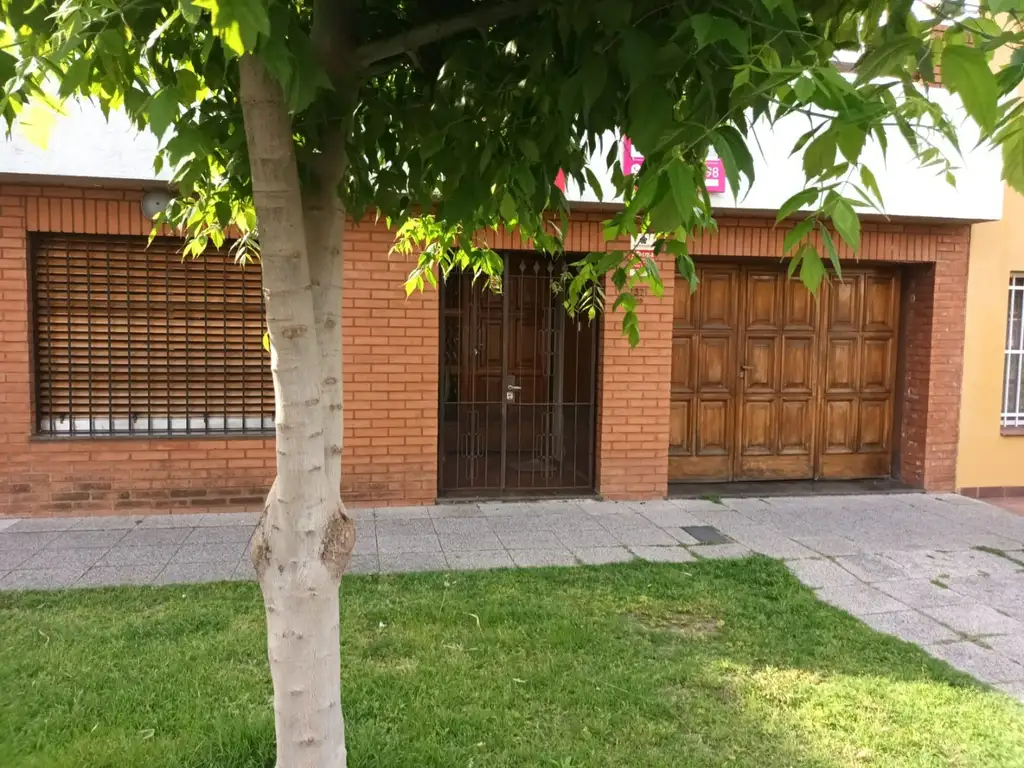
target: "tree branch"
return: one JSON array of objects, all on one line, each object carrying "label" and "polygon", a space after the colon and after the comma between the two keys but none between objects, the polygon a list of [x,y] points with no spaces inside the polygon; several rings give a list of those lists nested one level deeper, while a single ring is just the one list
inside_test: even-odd
[{"label": "tree branch", "polygon": [[490,26],[499,22],[525,14],[533,10],[540,4],[540,0],[509,0],[500,3],[483,5],[479,8],[444,20],[423,25],[392,37],[379,40],[360,46],[356,49],[356,61],[364,68],[377,62],[415,50],[427,44],[438,41],[468,30]]}]

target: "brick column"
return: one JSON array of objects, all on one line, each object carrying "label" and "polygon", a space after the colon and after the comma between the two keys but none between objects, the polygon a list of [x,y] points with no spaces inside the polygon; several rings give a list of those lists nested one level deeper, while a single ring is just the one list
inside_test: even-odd
[{"label": "brick column", "polygon": [[[645,296],[638,312],[640,323],[640,344],[632,349],[621,331],[621,313],[608,311],[602,319],[598,377],[597,456],[597,488],[604,498],[626,500],[657,499],[667,496],[669,428],[669,407],[673,313],[674,264],[670,258],[659,264],[665,288],[663,297]],[[615,302],[615,290],[609,286],[606,298],[608,308]]]},{"label": "brick column", "polygon": [[907,269],[904,273],[904,341],[903,396],[899,440],[899,478],[907,483],[931,491],[949,491],[954,490],[965,329],[967,271],[970,231],[968,227],[961,227],[940,235],[936,263]]}]

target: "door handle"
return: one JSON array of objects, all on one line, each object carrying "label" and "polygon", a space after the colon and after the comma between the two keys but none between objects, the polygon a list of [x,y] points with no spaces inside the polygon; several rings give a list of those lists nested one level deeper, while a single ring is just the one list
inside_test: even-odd
[{"label": "door handle", "polygon": [[508,385],[507,386],[507,390],[510,391],[521,391],[522,387],[520,386],[510,384]]}]

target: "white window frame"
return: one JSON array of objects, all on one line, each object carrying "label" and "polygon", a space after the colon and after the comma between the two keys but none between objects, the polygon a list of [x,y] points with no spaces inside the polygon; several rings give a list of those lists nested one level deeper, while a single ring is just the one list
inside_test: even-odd
[{"label": "white window frame", "polygon": [[[1004,383],[1000,425],[1005,429],[1024,429],[1024,273],[1012,273],[1010,277],[1005,350],[1004,375]],[[1016,388],[1011,387],[1011,372],[1016,372]],[[1015,315],[1020,318],[1016,332],[1013,325]]]}]

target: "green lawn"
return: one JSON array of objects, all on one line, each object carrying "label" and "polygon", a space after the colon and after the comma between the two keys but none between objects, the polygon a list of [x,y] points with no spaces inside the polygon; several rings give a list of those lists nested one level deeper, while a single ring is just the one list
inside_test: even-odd
[{"label": "green lawn", "polygon": [[[344,587],[343,652],[345,705],[352,767],[409,768],[728,766],[767,768],[798,766],[1024,766],[1024,708],[1000,694],[984,689],[910,645],[873,633],[853,619],[816,601],[780,564],[766,559],[675,566],[638,563],[592,568],[347,578]],[[254,584],[224,584],[207,586],[0,594],[0,767],[61,768],[199,766],[235,768],[273,765],[273,731],[260,599]]]}]

